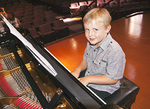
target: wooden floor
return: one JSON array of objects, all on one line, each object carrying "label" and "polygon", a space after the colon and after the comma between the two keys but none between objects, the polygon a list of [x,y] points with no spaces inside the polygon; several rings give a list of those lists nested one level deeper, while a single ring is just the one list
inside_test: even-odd
[{"label": "wooden floor", "polygon": [[[125,70],[124,75],[126,77],[135,83],[140,87],[140,90],[137,96],[135,103],[133,104],[131,109],[150,109],[150,76],[150,26],[150,13],[143,13],[145,14],[141,14],[133,16],[129,18],[123,18],[112,22],[112,27],[111,34],[114,39],[121,45],[126,55],[126,57],[127,61]],[[65,66],[71,71],[76,67],[82,58],[86,44],[87,41],[83,32],[83,34],[78,35],[64,40],[48,46],[46,48]]]}]

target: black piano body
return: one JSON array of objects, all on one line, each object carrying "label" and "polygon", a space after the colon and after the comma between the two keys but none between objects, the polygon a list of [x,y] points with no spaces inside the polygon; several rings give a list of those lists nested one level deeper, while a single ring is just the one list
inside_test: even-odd
[{"label": "black piano body", "polygon": [[[15,36],[8,32],[4,35],[1,36],[1,45],[0,43],[1,48],[8,47],[11,53],[12,52],[28,82],[32,89],[35,95],[39,101],[42,108],[46,109],[61,108],[61,105],[63,109],[64,109],[68,106],[62,106],[63,103],[59,101],[65,101],[62,98],[66,100],[70,106],[70,107],[67,108],[80,109],[98,109],[103,108],[107,109],[109,107],[105,107],[110,104],[117,105],[119,105],[116,107],[123,108],[130,108],[131,106],[134,102],[137,94],[138,94],[139,88],[138,86],[126,78],[125,77],[121,80],[122,82],[121,88],[111,95],[104,100],[103,100],[96,95],[88,89],[75,78],[53,55],[31,37],[29,33],[25,33],[24,38],[30,43],[31,43],[34,48],[50,63],[57,73],[57,75],[53,77],[52,73],[47,71],[39,62],[30,51],[26,48],[22,42],[15,37]],[[41,76],[46,77],[45,80],[46,82],[50,80],[55,86],[55,92],[52,97],[50,101],[47,100],[41,89],[37,84],[27,67],[26,64],[19,55],[17,51],[18,51],[18,48],[21,49],[28,55],[29,59],[29,63],[32,63],[33,66],[34,64],[34,68],[38,69],[39,72],[42,72]]]}]

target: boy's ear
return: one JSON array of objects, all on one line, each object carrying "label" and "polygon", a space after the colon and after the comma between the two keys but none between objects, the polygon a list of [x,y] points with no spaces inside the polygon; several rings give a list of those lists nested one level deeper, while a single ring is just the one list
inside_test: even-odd
[{"label": "boy's ear", "polygon": [[107,33],[110,32],[111,28],[111,25],[108,25],[107,28],[106,32],[107,30]]}]

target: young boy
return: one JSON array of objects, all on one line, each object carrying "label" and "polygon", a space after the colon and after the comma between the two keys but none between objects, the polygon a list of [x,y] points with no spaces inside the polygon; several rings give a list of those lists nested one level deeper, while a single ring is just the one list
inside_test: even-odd
[{"label": "young boy", "polygon": [[[85,30],[85,35],[88,41],[83,58],[80,63],[72,73],[75,77],[79,79],[79,81],[84,84],[83,85],[87,86],[103,99],[105,98],[117,90],[120,86],[120,81],[119,81],[123,76],[126,59],[125,60],[125,55],[122,49],[118,43],[111,37],[110,33],[111,27],[110,22],[111,24],[111,17],[109,13],[106,9],[102,8],[95,8],[91,10],[84,16],[83,21],[84,26]],[[85,69],[86,71],[83,77],[79,77],[81,72],[82,74]]]}]

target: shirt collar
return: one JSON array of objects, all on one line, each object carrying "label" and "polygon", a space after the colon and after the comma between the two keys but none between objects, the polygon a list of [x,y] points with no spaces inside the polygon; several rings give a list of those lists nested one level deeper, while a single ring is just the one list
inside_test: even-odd
[{"label": "shirt collar", "polygon": [[[110,34],[109,32],[106,38],[98,48],[97,46],[97,49],[101,49],[100,48],[104,50],[105,50],[110,43],[112,39],[111,35]],[[92,45],[89,43],[89,44],[94,50],[96,47]]]},{"label": "shirt collar", "polygon": [[104,50],[107,48],[110,43],[112,39],[111,35],[110,34],[109,32],[106,38],[103,42],[99,47],[100,47]]}]

